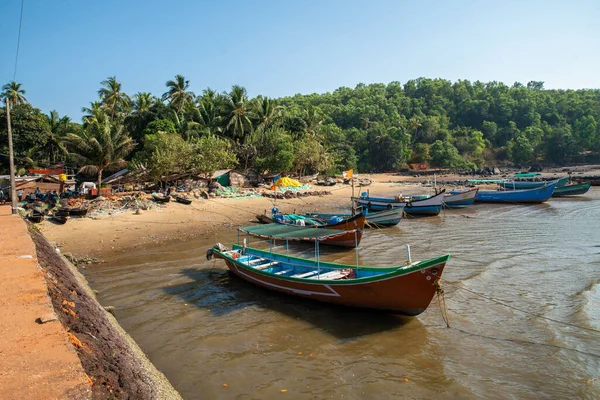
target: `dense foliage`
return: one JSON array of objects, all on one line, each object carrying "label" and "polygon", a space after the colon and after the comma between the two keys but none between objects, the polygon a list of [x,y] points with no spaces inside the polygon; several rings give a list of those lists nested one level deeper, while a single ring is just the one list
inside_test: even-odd
[{"label": "dense foliage", "polygon": [[[100,170],[115,168],[128,156],[133,167],[146,169],[156,182],[174,173],[208,174],[223,167],[255,168],[259,171],[292,171],[299,174],[319,172],[335,173],[355,167],[362,172],[377,172],[398,170],[410,163],[427,163],[434,167],[469,169],[502,162],[526,165],[534,162],[560,164],[578,162],[597,162],[600,149],[600,90],[544,90],[543,82],[533,81],[525,85],[517,83],[511,86],[496,82],[489,83],[422,78],[402,83],[357,85],[354,89],[343,87],[331,93],[292,96],[274,100],[261,96],[251,99],[243,86],[233,86],[229,92],[221,93],[206,88],[199,96],[190,90],[190,82],[178,74],[174,80],[166,81],[166,91],[158,98],[149,93],[125,94],[116,78],[111,76],[101,83],[98,100],[83,108],[83,124],[77,124],[52,112],[47,116],[28,104],[21,83],[10,82],[3,87],[2,98],[11,101],[17,163],[22,166],[47,165],[63,160],[72,165]],[[110,142],[93,156],[82,148],[83,143],[105,143],[115,135],[114,140],[126,141],[125,149],[113,146]],[[0,110],[0,153],[6,154],[6,106]],[[93,161],[101,154],[103,162]],[[5,168],[7,163],[4,156],[1,164]]]}]

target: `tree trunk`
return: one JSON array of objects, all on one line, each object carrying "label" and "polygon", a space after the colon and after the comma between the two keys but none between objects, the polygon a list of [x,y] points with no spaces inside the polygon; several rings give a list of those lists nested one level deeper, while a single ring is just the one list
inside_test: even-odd
[{"label": "tree trunk", "polygon": [[99,169],[98,171],[98,175],[97,192],[97,196],[100,196],[101,183],[102,179],[102,169]]}]

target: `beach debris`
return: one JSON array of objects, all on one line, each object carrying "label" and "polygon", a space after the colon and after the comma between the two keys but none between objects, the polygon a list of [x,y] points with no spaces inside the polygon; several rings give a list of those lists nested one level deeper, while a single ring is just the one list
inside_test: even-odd
[{"label": "beach debris", "polygon": [[76,347],[78,348],[82,348],[83,346],[82,342],[73,334],[71,332],[67,332],[68,337],[70,342]]},{"label": "beach debris", "polygon": [[51,312],[43,315],[36,319],[36,323],[40,324],[44,324],[50,322],[57,321],[58,319],[57,315],[53,312]]}]

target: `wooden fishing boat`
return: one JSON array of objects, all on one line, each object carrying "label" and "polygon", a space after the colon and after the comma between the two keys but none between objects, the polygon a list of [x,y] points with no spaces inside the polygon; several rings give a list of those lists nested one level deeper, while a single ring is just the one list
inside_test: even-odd
[{"label": "wooden fishing boat", "polygon": [[176,203],[177,202],[183,204],[189,205],[193,202],[192,201],[181,196],[175,196]]},{"label": "wooden fishing boat", "polygon": [[379,198],[367,196],[362,196],[358,198],[352,198],[359,206],[363,207],[370,211],[374,211],[398,208],[402,208],[407,215],[416,216],[432,216],[439,215],[443,204],[443,200],[444,190],[433,196],[426,198],[403,198],[399,196],[396,198]]},{"label": "wooden fishing boat", "polygon": [[70,215],[70,210],[65,208],[61,208],[59,209],[54,211],[53,214],[53,215],[58,216],[63,216],[65,217]]},{"label": "wooden fishing boat", "polygon": [[476,201],[481,202],[512,203],[542,203],[548,200],[552,195],[556,186],[556,181],[552,182],[548,182],[545,186],[538,188],[523,190],[479,190],[476,196]]},{"label": "wooden fishing boat", "polygon": [[[372,226],[379,227],[379,226],[386,227],[396,226],[401,220],[403,213],[403,208],[392,208],[391,210],[387,210],[376,212],[366,214],[366,220],[365,227],[368,228]],[[347,218],[351,217],[351,214],[337,213],[339,214],[329,213],[305,213],[305,215],[309,217],[328,221],[336,217]]]},{"label": "wooden fishing boat", "polygon": [[477,194],[479,189],[475,188],[477,189],[473,189],[462,191],[458,191],[450,193],[445,193],[443,200],[444,206],[448,208],[463,208],[474,203]]},{"label": "wooden fishing boat", "polygon": [[321,227],[323,228],[281,224],[272,224],[248,226],[239,228],[239,231],[247,234],[253,236],[274,241],[297,242],[309,242],[342,247],[348,247],[353,248],[358,246],[362,237],[362,229],[343,230]]},{"label": "wooden fishing boat", "polygon": [[170,196],[164,196],[163,194],[157,193],[152,193],[152,195],[151,195],[154,200],[161,203],[166,203],[170,202],[171,198]]},{"label": "wooden fishing boat", "polygon": [[232,250],[227,250],[221,243],[206,252],[209,260],[213,255],[224,260],[230,271],[246,281],[265,288],[297,296],[346,306],[375,309],[411,316],[416,316],[427,309],[438,289],[443,270],[451,255],[446,255],[419,262],[410,262],[406,265],[391,267],[372,267],[354,266],[316,261],[234,245]]},{"label": "wooden fishing boat", "polygon": [[65,224],[67,221],[68,217],[64,215],[60,215],[54,214],[51,218],[52,221],[58,224]]},{"label": "wooden fishing boat", "polygon": [[554,192],[551,197],[560,197],[567,196],[580,195],[584,194],[588,192],[591,186],[591,182],[586,182],[582,183],[578,183],[555,188]]},{"label": "wooden fishing boat", "polygon": [[76,207],[78,208],[72,207],[64,207],[58,210],[58,212],[60,212],[66,215],[73,216],[84,216],[88,213],[88,209],[84,207]]},{"label": "wooden fishing boat", "polygon": [[36,223],[40,223],[44,218],[44,214],[41,212],[36,210],[32,210],[30,214],[28,215],[27,219],[31,222]]},{"label": "wooden fishing boat", "polygon": [[521,190],[537,188],[542,187],[548,183],[556,181],[557,183],[556,187],[558,188],[566,185],[569,180],[569,176],[552,181],[514,181],[516,180],[508,181],[503,181],[497,182],[500,186],[508,190]]},{"label": "wooden fishing boat", "polygon": [[257,215],[257,220],[262,223],[274,223],[292,225],[298,225],[298,221],[303,221],[304,225],[300,224],[302,226],[309,226],[329,229],[348,230],[358,229],[363,230],[365,225],[366,217],[364,214],[360,213],[354,216],[349,215],[332,221],[331,218],[327,220],[294,214],[277,214],[270,217],[263,215]]}]

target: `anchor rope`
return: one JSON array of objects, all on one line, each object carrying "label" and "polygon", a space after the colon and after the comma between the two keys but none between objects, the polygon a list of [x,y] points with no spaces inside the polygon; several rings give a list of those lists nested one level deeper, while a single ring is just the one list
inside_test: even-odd
[{"label": "anchor rope", "polygon": [[443,278],[438,278],[443,281],[443,282],[468,292],[476,296],[522,313],[530,315],[535,317],[553,322],[567,326],[589,331],[597,333],[600,333],[600,330],[595,328],[587,327],[560,320],[554,319],[535,312],[525,310],[515,306],[508,304],[504,301],[498,300],[496,299],[477,292]]}]

